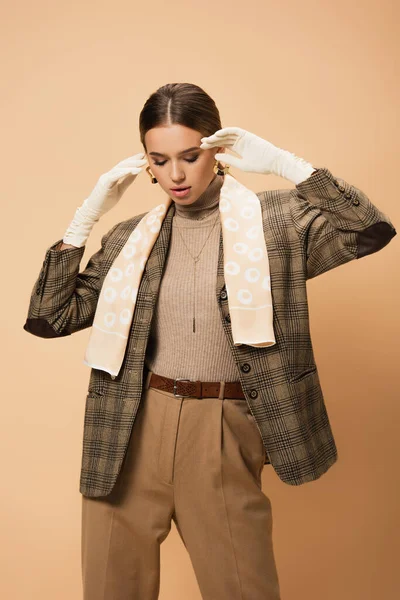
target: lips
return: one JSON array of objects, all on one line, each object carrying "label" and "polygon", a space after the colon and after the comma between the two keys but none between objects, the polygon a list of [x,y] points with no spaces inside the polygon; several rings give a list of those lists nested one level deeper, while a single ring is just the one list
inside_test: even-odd
[{"label": "lips", "polygon": [[184,198],[188,196],[190,192],[191,187],[189,186],[185,188],[172,189],[171,187],[171,194],[172,194],[177,198]]},{"label": "lips", "polygon": [[172,188],[170,189],[176,191],[188,189],[191,186],[187,186],[183,187]]}]

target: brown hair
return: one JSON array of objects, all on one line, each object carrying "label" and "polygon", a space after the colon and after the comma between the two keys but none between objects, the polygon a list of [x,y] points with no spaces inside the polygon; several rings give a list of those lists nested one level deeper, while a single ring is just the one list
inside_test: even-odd
[{"label": "brown hair", "polygon": [[179,124],[198,131],[205,137],[209,136],[221,128],[221,122],[219,112],[213,99],[199,86],[189,83],[169,83],[159,88],[151,94],[144,105],[139,117],[139,123],[140,139],[147,153],[144,139],[146,132],[157,126]]}]

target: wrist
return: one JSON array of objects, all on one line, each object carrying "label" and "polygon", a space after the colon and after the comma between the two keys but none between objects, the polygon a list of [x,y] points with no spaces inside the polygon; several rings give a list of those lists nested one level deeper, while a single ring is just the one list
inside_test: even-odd
[{"label": "wrist", "polygon": [[304,181],[310,177],[312,173],[316,171],[312,164],[288,151],[283,150],[278,154],[277,165],[277,174],[287,179],[296,185]]},{"label": "wrist", "polygon": [[95,216],[94,212],[84,204],[76,210],[75,214],[64,235],[63,239],[63,243],[77,247],[81,247],[85,245],[90,234],[95,224],[100,218]]}]

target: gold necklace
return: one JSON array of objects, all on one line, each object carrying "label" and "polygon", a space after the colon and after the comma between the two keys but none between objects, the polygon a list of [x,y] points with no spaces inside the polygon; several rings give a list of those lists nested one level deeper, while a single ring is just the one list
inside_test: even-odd
[{"label": "gold necklace", "polygon": [[[181,232],[176,220],[175,219],[175,224],[178,230],[182,240],[188,251],[194,261],[194,286],[193,309],[193,333],[195,333],[195,311],[196,289],[196,267],[201,253],[215,226],[215,225],[219,218],[219,206],[217,212],[217,217],[215,220],[210,232],[205,241],[198,255],[195,257],[192,255],[184,240]],[[201,218],[197,220],[202,220]]]}]

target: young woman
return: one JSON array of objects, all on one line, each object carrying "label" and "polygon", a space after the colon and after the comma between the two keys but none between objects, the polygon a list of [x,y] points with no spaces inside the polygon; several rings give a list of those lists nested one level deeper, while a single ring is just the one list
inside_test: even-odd
[{"label": "young woman", "polygon": [[[189,553],[204,600],[279,600],[280,594],[272,541],[271,501],[262,490],[261,475],[264,465],[270,463],[283,482],[296,486],[318,478],[336,461],[337,453],[322,396],[309,333],[305,280],[383,248],[397,232],[390,221],[360,190],[263,139],[236,126],[222,129],[218,110],[209,95],[195,84],[166,84],[148,98],[140,115],[140,134],[145,153],[135,154],[101,176],[93,191],[77,211],[65,235],[47,250],[42,270],[33,292],[25,330],[47,338],[69,335],[92,325],[93,334],[106,337],[99,354],[118,346],[121,365],[114,371],[96,363],[89,351],[85,362],[92,367],[86,404],[81,477],[82,509],[82,574],[85,600],[158,599],[160,579],[160,545],[170,531],[172,518]],[[153,210],[116,224],[102,239],[101,249],[91,257],[83,273],[77,272],[90,231],[101,216],[115,205],[146,164],[152,183],[159,185],[168,201]],[[129,336],[109,331],[95,319],[101,301],[111,325],[115,324],[113,305],[116,293],[113,285],[123,274],[117,259],[129,250],[133,275],[139,270],[139,288],[126,285],[120,295],[134,303],[134,315],[121,311],[120,320]],[[266,191],[253,195],[228,173],[229,164],[246,171],[278,174],[295,184],[295,189]],[[259,281],[273,304],[245,314],[246,304]],[[253,264],[245,272],[246,288],[234,297],[234,278],[246,258]],[[260,344],[240,327],[246,314],[253,315],[260,332]],[[135,263],[142,231],[150,254]],[[254,238],[264,253],[249,251]],[[254,217],[259,225],[245,229],[246,220]],[[231,231],[237,235],[234,246],[226,244]],[[261,270],[259,257],[269,258]],[[240,158],[225,153],[226,148],[236,152]],[[236,192],[235,205],[228,191]]]}]

